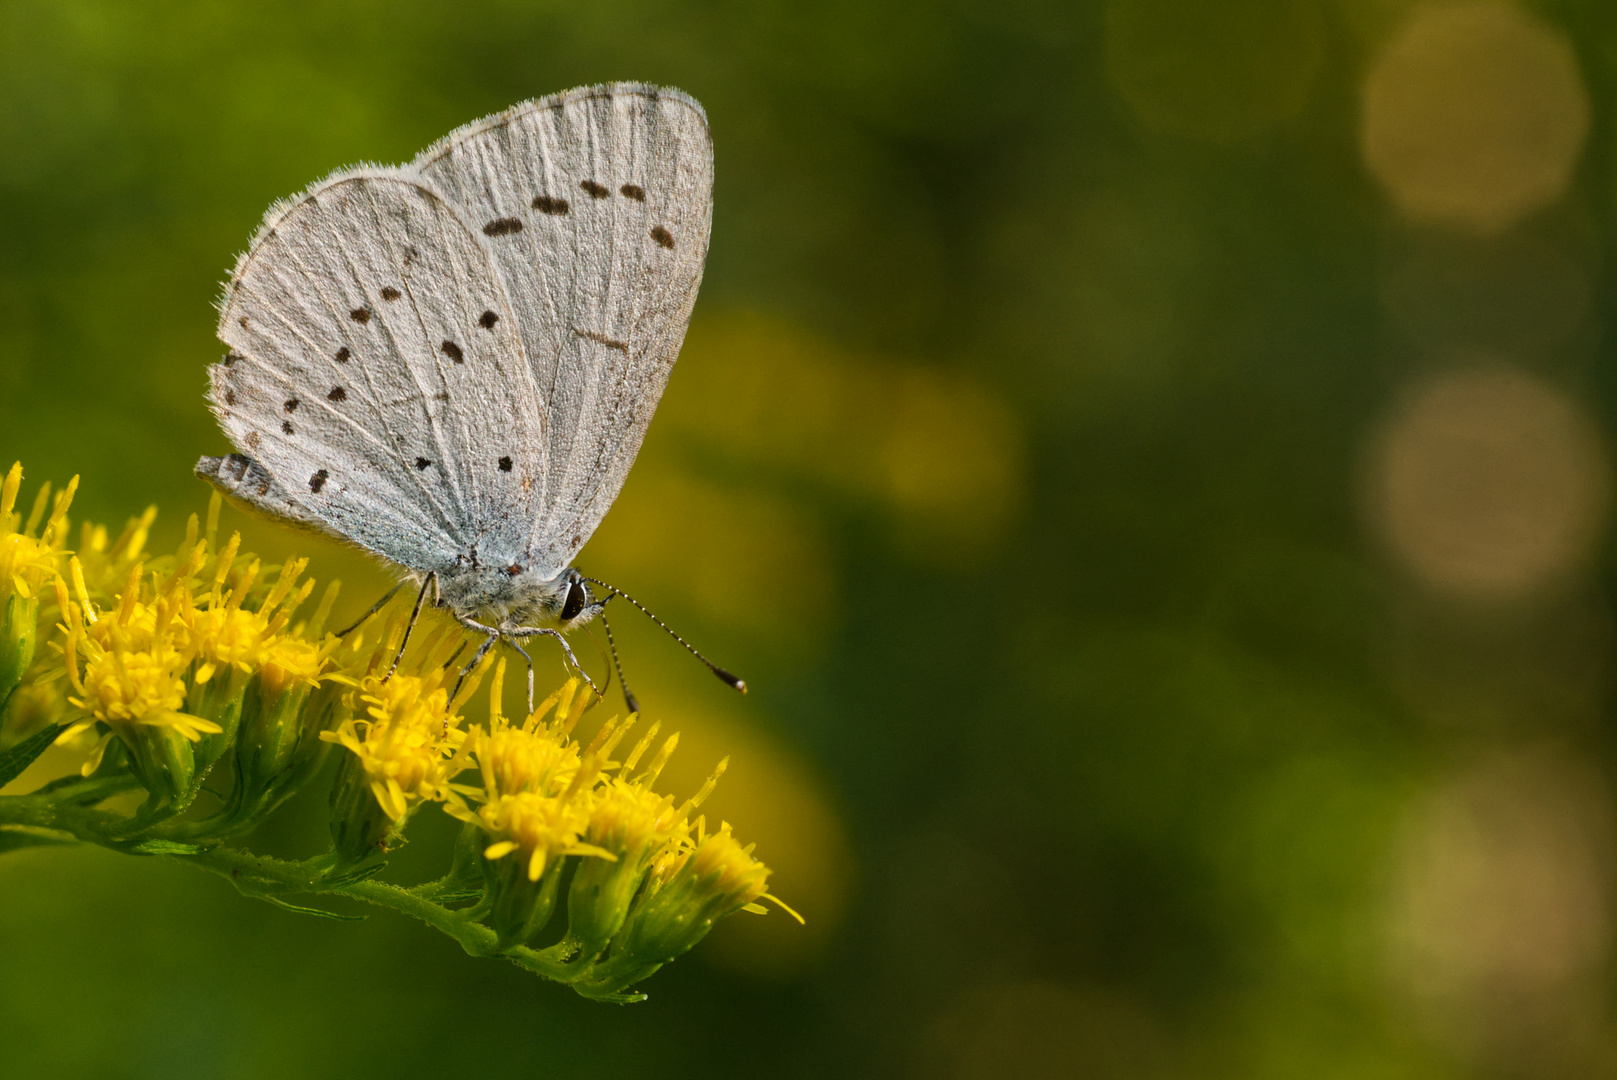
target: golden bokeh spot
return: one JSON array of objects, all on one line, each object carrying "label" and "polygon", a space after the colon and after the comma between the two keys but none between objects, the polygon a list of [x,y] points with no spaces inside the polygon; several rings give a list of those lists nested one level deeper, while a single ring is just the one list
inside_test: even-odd
[{"label": "golden bokeh spot", "polygon": [[678,601],[708,618],[799,646],[815,646],[828,628],[840,593],[823,525],[811,512],[777,496],[716,483],[654,456],[636,466],[619,499],[586,550],[591,572],[616,582],[633,582],[631,593]]},{"label": "golden bokeh spot", "polygon": [[1322,57],[1323,20],[1315,0],[1113,0],[1107,11],[1105,47],[1106,69],[1113,85],[1142,123],[1161,132],[1215,142],[1231,142],[1259,134],[1296,115],[1306,102]]},{"label": "golden bokeh spot", "polygon": [[[1604,996],[1597,973],[1612,941],[1613,815],[1609,787],[1589,766],[1549,751],[1501,752],[1440,781],[1411,807],[1402,828],[1388,911],[1388,955],[1393,982],[1431,1032],[1457,1049],[1500,1065],[1502,1055],[1522,1054],[1546,1064],[1550,1055],[1578,1054],[1577,1044],[1594,1034],[1584,1027]],[[1540,1075],[1584,1075],[1551,1068]]]},{"label": "golden bokeh spot", "polygon": [[681,357],[681,377],[673,381],[649,436],[643,461],[664,458],[677,447],[728,460],[738,467],[877,505],[887,511],[913,549],[942,553],[952,559],[993,549],[1016,523],[1025,498],[1025,440],[1019,420],[1001,395],[979,381],[945,368],[841,350],[792,325],[753,315],[735,315],[694,322]]},{"label": "golden bokeh spot", "polygon": [[1400,562],[1426,585],[1447,595],[1482,600],[1515,600],[1578,572],[1603,528],[1610,499],[1611,478],[1605,448],[1596,427],[1575,400],[1539,379],[1503,364],[1447,372],[1408,390],[1371,450],[1367,481],[1370,516]]},{"label": "golden bokeh spot", "polygon": [[1445,222],[1486,231],[1500,230],[1562,195],[1579,157],[1589,125],[1589,103],[1572,48],[1562,34],[1513,5],[1487,0],[1473,3],[1444,3],[1419,8],[1372,68],[1365,86],[1361,135],[1364,160],[1399,208],[1413,219]]}]

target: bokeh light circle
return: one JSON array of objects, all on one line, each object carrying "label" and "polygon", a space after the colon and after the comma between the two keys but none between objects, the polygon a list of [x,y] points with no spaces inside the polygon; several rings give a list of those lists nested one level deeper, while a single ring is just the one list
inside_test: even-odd
[{"label": "bokeh light circle", "polygon": [[1606,518],[1612,483],[1605,448],[1594,424],[1574,400],[1538,378],[1500,363],[1447,372],[1411,388],[1396,408],[1372,451],[1368,480],[1371,516],[1397,558],[1421,581],[1441,593],[1481,600],[1513,600],[1575,572],[1583,563]]},{"label": "bokeh light circle", "polygon": [[[1599,1009],[1599,981],[1589,978],[1606,956],[1612,942],[1613,826],[1611,793],[1606,781],[1585,763],[1547,750],[1514,750],[1495,754],[1443,779],[1413,805],[1403,824],[1392,881],[1388,942],[1391,974],[1423,1028],[1454,1048],[1501,1065],[1503,1054],[1543,1062],[1578,1056],[1576,1043],[1589,1038],[1582,1005]],[[1582,1070],[1549,1069],[1537,1075],[1580,1075]]]},{"label": "bokeh light circle", "polygon": [[1569,182],[1589,127],[1589,103],[1573,51],[1564,36],[1514,5],[1489,2],[1447,3],[1420,7],[1373,67],[1365,86],[1361,134],[1365,162],[1400,209],[1413,219],[1444,222],[1490,231],[1503,228],[1559,197]]}]

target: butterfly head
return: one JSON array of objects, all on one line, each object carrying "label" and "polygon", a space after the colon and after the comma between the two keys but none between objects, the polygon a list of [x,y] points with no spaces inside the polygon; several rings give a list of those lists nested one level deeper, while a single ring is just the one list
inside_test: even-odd
[{"label": "butterfly head", "polygon": [[593,598],[586,581],[576,569],[569,566],[558,579],[565,583],[567,587],[557,618],[561,629],[567,631],[579,628],[594,619],[604,607],[605,601],[598,601]]},{"label": "butterfly head", "polygon": [[605,605],[595,599],[586,580],[576,568],[568,567],[549,581],[542,581],[518,574],[513,582],[516,598],[509,608],[503,621],[504,626],[553,627],[567,632],[580,628],[594,619]]},{"label": "butterfly head", "polygon": [[598,616],[605,603],[594,598],[585,578],[572,566],[546,580],[532,569],[515,564],[495,570],[485,565],[439,573],[439,594],[442,604],[461,614],[502,629],[545,628],[570,631],[583,626]]}]

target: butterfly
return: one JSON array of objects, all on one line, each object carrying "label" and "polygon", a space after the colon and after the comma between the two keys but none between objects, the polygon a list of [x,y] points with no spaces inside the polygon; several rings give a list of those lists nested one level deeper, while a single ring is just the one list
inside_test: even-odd
[{"label": "butterfly", "polygon": [[[498,641],[551,634],[578,666],[562,634],[590,622],[619,591],[582,575],[572,564],[621,490],[676,360],[702,278],[712,216],[713,147],[705,111],[680,91],[632,82],[580,88],[521,104],[454,130],[404,166],[345,168],[272,208],[223,288],[218,333],[229,352],[210,369],[209,405],[239,453],[199,459],[195,473],[256,511],[347,541],[387,561],[420,585],[412,625],[426,595],[484,638],[468,670]],[[746,684],[701,658],[737,690]]]}]

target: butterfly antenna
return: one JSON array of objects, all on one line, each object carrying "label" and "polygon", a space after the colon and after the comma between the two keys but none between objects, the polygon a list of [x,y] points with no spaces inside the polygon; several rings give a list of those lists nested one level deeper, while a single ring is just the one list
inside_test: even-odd
[{"label": "butterfly antenna", "polygon": [[[601,693],[603,697],[591,704],[590,709],[601,700],[604,700],[604,694],[610,689],[612,678],[612,668],[607,659],[607,650],[601,646],[600,641],[594,635],[592,630],[587,626],[583,630],[590,638],[607,667],[606,675],[601,685]],[[626,702],[633,700],[631,696],[626,696]]]},{"label": "butterfly antenna", "polygon": [[615,640],[605,613],[604,608],[600,613],[601,622],[606,635],[611,655],[612,665],[616,668],[625,701],[626,708],[629,713],[638,713],[640,709],[637,698],[628,687],[622,668],[619,652],[616,647]]},{"label": "butterfly antenna", "polygon": [[673,638],[725,683],[743,694],[748,691],[745,681],[712,662],[692,645],[675,632],[643,605],[624,592],[598,579],[584,578],[584,580],[609,590],[612,595],[621,597],[639,610]]}]

